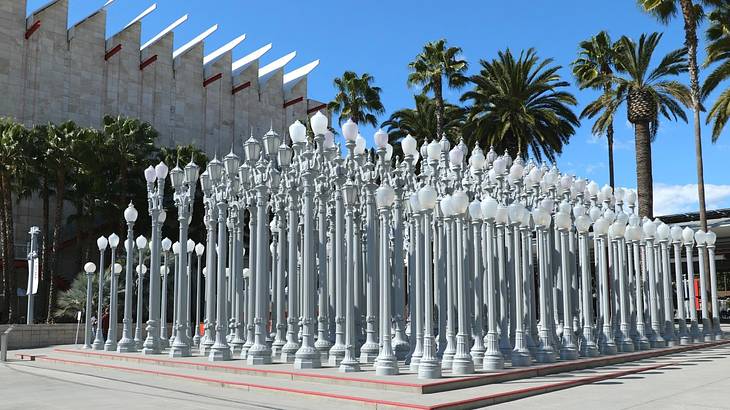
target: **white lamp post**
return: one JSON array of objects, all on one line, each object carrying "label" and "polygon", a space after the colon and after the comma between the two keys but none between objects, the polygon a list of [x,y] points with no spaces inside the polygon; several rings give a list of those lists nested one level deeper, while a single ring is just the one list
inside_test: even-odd
[{"label": "white lamp post", "polygon": [[124,310],[122,338],[117,345],[117,351],[121,353],[136,351],[136,345],[131,337],[132,309],[133,275],[134,256],[133,253],[134,249],[133,226],[139,214],[131,202],[124,212],[124,218],[127,224],[128,229],[125,244],[126,267],[125,274],[125,289]]},{"label": "white lamp post", "polygon": [[92,349],[91,339],[92,326],[90,312],[91,314],[93,293],[92,286],[92,276],[96,270],[96,265],[92,262],[87,262],[84,266],[84,270],[87,276],[87,282],[86,305],[84,314],[85,316],[84,343],[83,349]]},{"label": "white lamp post", "polygon": [[116,351],[117,345],[117,326],[118,322],[117,318],[118,310],[118,276],[122,270],[122,266],[116,262],[116,249],[119,244],[120,238],[113,232],[108,238],[109,245],[111,249],[110,276],[111,285],[110,286],[109,322],[109,327],[106,341],[104,345],[104,351]]},{"label": "white lamp post", "polygon": [[98,294],[97,317],[97,323],[96,336],[93,345],[93,350],[104,350],[104,339],[102,322],[103,302],[103,287],[105,279],[104,278],[104,254],[108,244],[108,240],[103,235],[97,239],[97,245],[100,255],[100,261],[98,277]]}]

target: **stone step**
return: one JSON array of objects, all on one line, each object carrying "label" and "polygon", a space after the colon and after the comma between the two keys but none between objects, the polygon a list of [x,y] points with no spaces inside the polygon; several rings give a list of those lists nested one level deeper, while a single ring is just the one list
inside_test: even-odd
[{"label": "stone step", "polygon": [[166,355],[143,355],[139,353],[124,354],[63,347],[55,348],[54,352],[59,354],[101,358],[118,361],[144,363],[177,368],[192,368],[215,372],[331,384],[336,384],[381,390],[398,391],[423,394],[430,394],[529,378],[631,362],[654,357],[730,343],[730,341],[718,341],[659,349],[559,362],[551,364],[543,364],[520,368],[510,368],[508,364],[505,370],[494,372],[480,371],[470,376],[461,376],[453,375],[448,371],[444,371],[444,377],[436,380],[428,380],[420,379],[404,365],[400,365],[400,374],[396,376],[376,376],[372,366],[362,365],[363,372],[344,374],[331,367],[326,366],[320,369],[296,370],[289,364],[277,363],[261,366],[247,366],[244,360],[238,359],[225,362],[209,362],[206,357],[195,356],[184,358],[170,358]]}]

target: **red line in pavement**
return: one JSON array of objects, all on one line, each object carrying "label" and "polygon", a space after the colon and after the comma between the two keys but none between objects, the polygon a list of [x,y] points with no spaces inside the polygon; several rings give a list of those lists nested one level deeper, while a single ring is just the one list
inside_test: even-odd
[{"label": "red line in pavement", "polygon": [[311,391],[306,390],[263,385],[254,383],[242,382],[180,374],[169,372],[134,368],[114,365],[94,363],[65,359],[45,357],[37,357],[40,359],[49,361],[95,367],[107,368],[149,374],[167,376],[177,378],[221,384],[226,385],[242,386],[261,389],[325,397],[351,401],[355,401],[406,408],[419,409],[425,410],[431,408],[428,406],[411,404],[352,396],[343,395],[331,393]]}]

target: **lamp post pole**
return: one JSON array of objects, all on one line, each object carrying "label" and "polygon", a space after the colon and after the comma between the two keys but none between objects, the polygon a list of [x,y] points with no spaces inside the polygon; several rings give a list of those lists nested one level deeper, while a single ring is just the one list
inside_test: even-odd
[{"label": "lamp post pole", "polygon": [[684,290],[683,282],[684,284],[681,257],[681,228],[675,226],[671,228],[671,232],[673,241],[675,278],[676,288],[677,317],[678,323],[678,334],[676,335],[680,345],[686,345],[690,343],[689,335],[686,322]]},{"label": "lamp post pole", "polygon": [[216,307],[216,277],[217,273],[216,234],[217,206],[215,202],[213,181],[210,174],[207,169],[201,175],[200,179],[201,183],[201,188],[204,195],[203,203],[205,208],[204,221],[206,229],[206,242],[205,249],[207,249],[206,258],[205,290],[206,294],[205,299],[205,331],[199,346],[199,352],[201,356],[208,356],[215,341],[216,323],[215,311]]},{"label": "lamp post pole", "polygon": [[93,291],[92,286],[93,275],[96,269],[96,265],[92,262],[87,262],[84,267],[87,277],[87,288],[84,313],[85,317],[84,340],[83,349],[92,349],[91,340],[91,333],[92,329],[91,316]]},{"label": "lamp post pole", "polygon": [[131,337],[133,279],[134,251],[133,227],[138,215],[138,213],[131,202],[124,212],[124,217],[127,224],[127,239],[125,243],[126,259],[125,282],[124,311],[122,337],[117,346],[117,351],[121,353],[132,352],[136,352],[136,347]]},{"label": "lamp post pole", "polygon": [[[302,307],[302,342],[295,354],[294,367],[300,369],[317,368],[321,367],[321,356],[314,343],[315,330],[314,293],[315,274],[314,267],[315,256],[313,247],[314,239],[313,231],[315,222],[314,217],[314,180],[317,172],[313,169],[312,158],[313,154],[310,144],[307,150],[303,155],[304,169],[302,175],[304,204],[303,209],[303,237],[302,264],[303,268],[302,283],[303,294]],[[354,319],[351,315],[347,319]],[[353,255],[355,250],[351,248]]]},{"label": "lamp post pole", "polygon": [[162,199],[164,192],[165,179],[169,170],[163,161],[154,168],[150,166],[145,171],[145,177],[147,182],[148,204],[148,211],[151,218],[150,261],[149,302],[147,329],[147,336],[143,344],[142,353],[146,355],[161,353],[159,320],[160,316],[160,258],[160,246],[161,242],[160,235],[159,221],[162,210]]},{"label": "lamp post pole", "polygon": [[103,288],[105,280],[104,277],[104,254],[108,244],[108,239],[102,236],[97,239],[97,243],[100,255],[100,260],[98,276],[98,293],[97,316],[97,323],[96,336],[92,346],[94,350],[104,350],[104,339],[102,322],[103,302]]},{"label": "lamp post pole", "polygon": [[390,255],[389,248],[389,216],[391,211],[391,207],[395,199],[395,191],[390,186],[382,185],[376,191],[376,203],[378,206],[380,214],[380,272],[381,294],[380,298],[381,302],[380,321],[380,351],[375,363],[376,375],[395,375],[399,373],[398,362],[392,347],[391,338],[391,295],[390,291],[391,275],[389,264]]},{"label": "lamp post pole", "polygon": [[[183,172],[177,165],[170,173],[173,188],[175,192],[174,197],[178,210],[179,234],[179,242],[181,247],[188,247],[188,227],[192,211],[192,202],[197,184],[199,167],[194,164],[191,157],[191,162],[186,165]],[[188,297],[188,249],[181,249],[178,256],[178,269],[179,273],[177,321],[175,338],[169,350],[169,357],[186,357],[191,356],[191,350],[190,341],[188,336],[189,326],[187,319],[189,314]]]},{"label": "lamp post pole", "polygon": [[169,347],[169,339],[167,329],[167,292],[168,294],[167,286],[169,270],[168,259],[169,250],[172,243],[169,238],[162,239],[163,255],[163,264],[161,268],[162,281],[161,286],[161,301],[160,324],[160,350],[165,349]]},{"label": "lamp post pole", "polygon": [[106,341],[104,345],[104,351],[115,351],[117,347],[117,340],[118,288],[118,276],[121,271],[121,266],[115,262],[116,254],[116,250],[119,243],[119,237],[113,232],[109,237],[109,242],[111,250],[110,275],[110,296],[109,319],[109,327]]},{"label": "lamp post pole", "polygon": [[137,268],[137,299],[136,320],[134,338],[135,348],[138,350],[142,349],[143,344],[142,333],[143,304],[144,276],[147,268],[144,264],[144,249],[146,248],[147,242],[146,238],[140,235],[136,240],[139,258]]}]

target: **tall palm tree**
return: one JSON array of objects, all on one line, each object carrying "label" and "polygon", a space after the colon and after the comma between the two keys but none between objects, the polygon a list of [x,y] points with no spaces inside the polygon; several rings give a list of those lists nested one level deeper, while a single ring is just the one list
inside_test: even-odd
[{"label": "tall palm tree", "polygon": [[687,118],[682,106],[689,106],[691,102],[690,90],[680,82],[669,79],[687,71],[686,49],[677,49],[666,54],[655,67],[651,68],[655,50],[662,36],[658,33],[641,34],[638,43],[625,36],[620,39],[619,51],[615,57],[617,74],[612,78],[616,89],[591,103],[584,109],[590,119],[602,112],[602,116],[614,116],[619,106],[626,103],[628,120],[634,125],[635,135],[637,183],[640,216],[653,217],[653,189],[651,143],[656,138],[660,115],[670,120],[682,119],[686,122]]},{"label": "tall palm tree", "polygon": [[[707,58],[703,66],[707,67],[714,64],[719,64],[705,80],[702,90],[702,95],[704,99],[723,82],[730,79],[730,5],[726,4],[717,8],[709,15],[710,25],[707,30],[706,36],[708,41],[707,52]],[[713,143],[719,138],[721,132],[730,118],[730,87],[722,92],[708,112],[706,123],[709,124],[714,121],[712,135]]]},{"label": "tall palm tree", "polygon": [[[414,95],[415,108],[406,108],[393,112],[387,121],[382,123],[381,127],[386,129],[389,135],[389,142],[394,148],[394,156],[401,156],[402,152],[399,141],[409,134],[415,138],[419,146],[430,138],[434,138],[438,135],[436,118],[437,102],[424,94]],[[443,121],[443,133],[452,141],[456,140],[461,133],[465,112],[462,107],[447,103],[444,108]]]},{"label": "tall palm tree", "polygon": [[693,117],[698,185],[698,193],[701,229],[707,230],[702,149],[700,118],[700,111],[702,110],[700,89],[699,70],[697,59],[697,52],[698,44],[697,29],[704,16],[703,6],[718,5],[727,0],[637,0],[638,4],[664,24],[669,23],[677,14],[681,13],[683,19],[685,39],[684,45],[687,50],[688,62],[688,70],[690,78],[691,107],[693,111]]},{"label": "tall palm tree", "polygon": [[349,118],[357,124],[369,124],[375,127],[379,123],[376,116],[385,112],[384,108],[380,98],[381,89],[373,85],[374,77],[368,73],[364,73],[360,76],[351,71],[345,71],[342,76],[334,79],[334,85],[337,91],[336,95],[332,101],[328,103],[328,110],[339,115],[338,120],[340,124]]},{"label": "tall palm tree", "polygon": [[49,280],[47,322],[54,322],[53,312],[56,302],[56,285],[54,281],[58,268],[58,253],[60,248],[63,223],[63,206],[66,195],[68,173],[74,166],[70,161],[72,157],[72,144],[82,131],[72,120],[59,125],[48,125],[48,142],[47,165],[54,175],[55,189],[55,199],[53,223],[52,246],[48,264],[50,271]]},{"label": "tall palm tree", "polygon": [[423,49],[409,65],[411,72],[408,77],[408,85],[422,86],[422,93],[426,94],[432,91],[436,102],[436,134],[430,137],[439,138],[444,133],[446,121],[445,116],[446,105],[443,96],[444,81],[448,88],[458,89],[469,83],[465,74],[468,69],[468,62],[460,58],[462,51],[461,47],[448,47],[445,38],[425,44]]},{"label": "tall palm tree", "polygon": [[570,84],[559,77],[558,70],[562,67],[553,65],[553,60],[539,58],[533,48],[526,51],[522,51],[516,60],[509,49],[499,53],[497,58],[490,61],[480,60],[481,68],[480,73],[470,77],[474,87],[463,95],[461,100],[471,102],[463,133],[472,140],[491,145],[500,150],[507,149],[512,156],[519,154],[526,156],[529,150],[539,161],[543,156],[552,162],[574,133],[579,121],[572,109],[577,103],[575,97],[563,89]]},{"label": "tall palm tree", "polygon": [[[573,74],[577,80],[579,88],[584,89],[589,88],[602,91],[606,95],[612,93],[612,80],[615,55],[618,51],[618,42],[612,42],[609,34],[604,30],[589,39],[581,42],[578,57],[572,64]],[[615,187],[614,159],[613,152],[614,136],[613,115],[599,117],[592,127],[593,134],[598,136],[602,135],[606,136],[608,148],[609,176],[610,186]],[[581,119],[585,118],[588,114],[585,109],[580,115]],[[603,111],[610,114],[612,110]]]},{"label": "tall palm tree", "polygon": [[2,241],[2,256],[3,288],[5,296],[4,301],[4,309],[8,314],[8,323],[14,323],[19,316],[18,306],[17,283],[14,265],[15,255],[13,208],[13,200],[12,195],[23,189],[19,186],[28,159],[23,156],[22,143],[27,132],[23,126],[9,119],[0,119],[0,198],[2,202],[0,206],[0,228],[0,237]]}]

